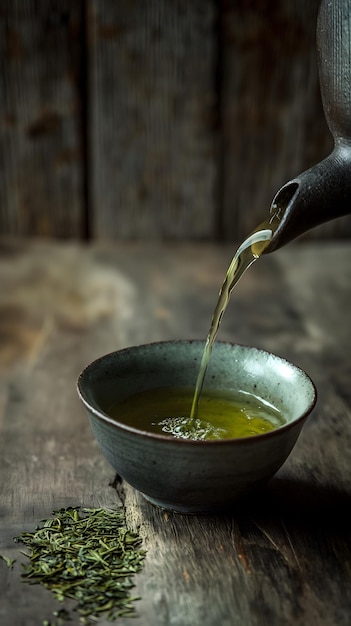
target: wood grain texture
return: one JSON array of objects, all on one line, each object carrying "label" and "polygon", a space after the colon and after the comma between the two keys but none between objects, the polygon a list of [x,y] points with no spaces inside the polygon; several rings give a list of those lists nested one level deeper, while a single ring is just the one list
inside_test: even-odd
[{"label": "wood grain texture", "polygon": [[[291,359],[309,372],[318,387],[319,401],[288,461],[261,493],[226,515],[197,517],[172,515],[150,505],[124,481],[112,485],[114,474],[99,452],[76,394],[75,381],[81,369],[94,358],[112,350],[139,343],[166,339],[205,338],[218,290],[233,252],[232,246],[135,244],[80,246],[71,244],[0,241],[0,553],[22,560],[11,538],[23,530],[30,530],[54,509],[67,505],[124,506],[129,524],[142,534],[147,552],[145,568],[135,579],[139,623],[148,626],[212,626],[217,623],[226,626],[348,626],[351,606],[350,500],[351,422],[349,305],[351,280],[350,244],[293,244],[271,255],[264,256],[247,273],[235,289],[218,337],[264,348]],[[49,592],[21,583],[19,566],[11,571],[0,561],[0,622],[5,626],[36,626],[57,607]],[[130,620],[120,619],[121,626],[130,625]]]},{"label": "wood grain texture", "polygon": [[0,234],[65,237],[70,236],[80,237],[82,232],[82,182],[83,170],[82,166],[80,93],[80,43],[81,19],[80,2],[64,0],[55,3],[30,0],[24,3],[4,0],[0,3],[0,169],[1,175],[0,198]]},{"label": "wood grain texture", "polygon": [[214,132],[216,99],[214,78],[216,57],[215,42],[215,4],[210,0],[183,1],[152,0],[146,3],[141,0],[111,2],[90,0],[88,16],[91,96],[90,160],[93,234],[98,238],[212,238],[215,219],[216,145]]}]

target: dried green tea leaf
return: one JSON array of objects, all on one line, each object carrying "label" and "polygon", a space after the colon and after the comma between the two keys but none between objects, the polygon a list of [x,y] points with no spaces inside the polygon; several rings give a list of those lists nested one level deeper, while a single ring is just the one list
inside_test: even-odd
[{"label": "dried green tea leaf", "polygon": [[[75,609],[79,614],[81,624],[87,624],[94,622],[103,617],[106,621],[112,621],[120,616],[136,617],[136,613],[133,604],[137,598],[130,596],[130,589],[134,586],[133,576],[142,568],[145,554],[141,547],[141,538],[127,527],[124,511],[120,509],[113,510],[101,509],[83,509],[81,514],[79,508],[70,507],[53,512],[53,517],[47,520],[42,520],[42,525],[37,527],[34,532],[23,532],[13,540],[23,543],[27,548],[26,555],[30,562],[23,565],[23,580],[31,584],[40,584],[51,591],[57,600],[61,602],[68,598],[75,601]],[[69,614],[65,608],[55,614],[61,620],[69,620]]]},{"label": "dried green tea leaf", "polygon": [[4,561],[9,568],[12,569],[16,561],[16,559],[12,559],[4,555],[0,554],[0,559]]}]

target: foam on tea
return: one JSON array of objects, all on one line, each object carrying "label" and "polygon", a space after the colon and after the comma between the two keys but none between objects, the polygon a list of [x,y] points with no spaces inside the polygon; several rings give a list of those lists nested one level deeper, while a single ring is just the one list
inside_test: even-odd
[{"label": "foam on tea", "polygon": [[285,421],[280,411],[269,403],[258,397],[241,391],[234,394],[212,393],[202,393],[196,418],[190,416],[193,397],[193,389],[183,389],[165,388],[141,392],[113,405],[108,411],[109,415],[118,421],[141,430],[173,437],[200,441],[249,437],[271,431],[283,425]]}]

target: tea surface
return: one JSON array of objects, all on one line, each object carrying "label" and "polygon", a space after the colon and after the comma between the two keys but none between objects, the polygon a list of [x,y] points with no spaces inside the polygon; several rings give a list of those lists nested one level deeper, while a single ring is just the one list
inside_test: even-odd
[{"label": "tea surface", "polygon": [[191,408],[193,399],[193,389],[181,389],[168,388],[145,391],[134,395],[121,402],[114,404],[107,412],[112,418],[138,429],[179,438],[195,440],[213,440],[249,437],[271,431],[283,425],[285,420],[280,411],[270,404],[258,397],[241,391],[235,394],[216,394],[203,392],[199,404],[196,418],[190,417]]}]

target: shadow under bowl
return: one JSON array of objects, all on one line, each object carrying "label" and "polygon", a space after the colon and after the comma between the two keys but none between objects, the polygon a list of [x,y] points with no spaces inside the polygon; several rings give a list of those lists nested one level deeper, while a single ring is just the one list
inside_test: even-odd
[{"label": "shadow under bowl", "polygon": [[193,441],[156,434],[127,425],[109,417],[108,407],[137,393],[160,388],[194,388],[204,347],[204,341],[185,341],[162,342],[132,347],[105,355],[89,364],[80,374],[77,385],[78,393],[85,407],[93,432],[104,455],[116,472],[154,504],[169,510],[191,514],[209,513],[230,507],[238,499],[269,480],[286,460],[297,440],[303,425],[314,407],[317,399],[316,389],[311,379],[302,369],[280,357],[260,349],[222,342],[215,343],[205,381],[206,391],[220,393],[243,391],[259,397],[275,406],[284,416],[286,423],[272,431],[244,438],[203,441]]}]

